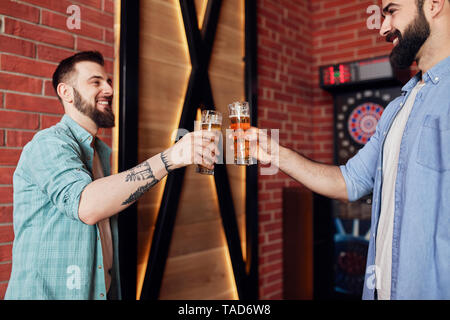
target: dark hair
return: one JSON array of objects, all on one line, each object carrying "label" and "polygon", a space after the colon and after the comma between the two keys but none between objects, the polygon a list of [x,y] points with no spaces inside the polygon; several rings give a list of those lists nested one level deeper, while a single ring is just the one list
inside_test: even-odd
[{"label": "dark hair", "polygon": [[52,81],[53,87],[59,100],[62,101],[57,92],[57,87],[59,83],[66,81],[68,77],[74,70],[75,65],[79,62],[85,61],[89,61],[97,63],[102,66],[104,66],[104,59],[101,53],[97,51],[82,51],[84,52],[79,52],[61,61],[53,74]]},{"label": "dark hair", "polygon": [[[420,9],[422,9],[424,4],[424,1],[426,0],[416,0],[417,7]],[[450,3],[450,0],[449,1]]]},{"label": "dark hair", "polygon": [[[422,9],[424,4],[424,1],[426,0],[416,0],[417,5],[419,9]],[[450,0],[449,1],[450,3]]]}]

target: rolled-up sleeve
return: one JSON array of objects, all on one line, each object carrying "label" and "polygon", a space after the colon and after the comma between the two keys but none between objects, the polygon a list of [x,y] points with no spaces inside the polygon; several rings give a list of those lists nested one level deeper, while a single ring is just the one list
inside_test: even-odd
[{"label": "rolled-up sleeve", "polygon": [[78,214],[79,203],[82,192],[86,186],[92,182],[92,177],[82,161],[80,153],[71,143],[62,138],[41,136],[30,147],[28,157],[31,178],[41,191],[45,193],[53,204],[57,207],[59,211],[71,218],[80,221]]},{"label": "rolled-up sleeve", "polygon": [[345,181],[349,200],[350,201],[355,201],[364,196],[371,193],[373,188],[377,169],[378,158],[379,158],[381,147],[380,145],[382,140],[381,138],[383,134],[381,129],[378,126],[375,133],[371,138],[369,142],[353,157],[344,165],[339,166]]}]

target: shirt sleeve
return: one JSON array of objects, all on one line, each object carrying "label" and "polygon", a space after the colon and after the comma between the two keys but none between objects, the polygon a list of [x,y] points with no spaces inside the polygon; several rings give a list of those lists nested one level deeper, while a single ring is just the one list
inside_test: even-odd
[{"label": "shirt sleeve", "polygon": [[87,185],[92,182],[92,177],[82,161],[80,152],[72,143],[61,138],[49,137],[43,137],[41,136],[30,146],[27,165],[31,178],[41,191],[45,193],[53,204],[57,207],[60,212],[72,219],[80,221],[78,214],[79,203],[82,192]]},{"label": "shirt sleeve", "polygon": [[345,165],[341,165],[340,168],[345,181],[348,194],[348,201],[355,201],[366,195],[371,193],[373,189],[379,155],[381,151],[381,145],[383,133],[378,124],[376,131],[367,144],[363,148],[359,150],[357,154],[350,159],[348,161]]}]

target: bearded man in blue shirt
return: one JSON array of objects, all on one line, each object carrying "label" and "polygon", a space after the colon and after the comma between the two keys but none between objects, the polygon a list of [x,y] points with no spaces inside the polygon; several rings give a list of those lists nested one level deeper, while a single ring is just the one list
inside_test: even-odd
[{"label": "bearded man in blue shirt", "polygon": [[363,299],[450,299],[450,46],[450,0],[382,0],[384,21],[379,33],[394,45],[390,58],[393,65],[400,68],[407,68],[416,60],[420,72],[402,88],[403,94],[388,105],[379,122],[375,133],[364,147],[343,166],[335,166],[315,163],[269,139],[263,132],[255,128],[246,132],[247,139],[255,142],[258,137],[271,142],[250,150],[261,162],[273,164],[311,190],[331,198],[347,201],[354,201],[373,192],[370,242],[368,253]]},{"label": "bearded man in blue shirt", "polygon": [[117,214],[132,204],[171,171],[195,162],[211,169],[219,152],[215,144],[209,143],[216,133],[205,131],[198,131],[187,134],[170,148],[150,158],[132,169],[110,176],[110,148],[96,137],[99,129],[114,127],[114,114],[112,110],[113,88],[104,68],[104,61],[101,53],[89,51],[78,53],[61,61],[53,76],[53,86],[66,112],[59,123],[36,134],[24,148],[13,177],[14,195],[14,206],[13,217],[15,238],[13,245],[13,264],[5,299],[100,299],[121,299],[118,262]]}]

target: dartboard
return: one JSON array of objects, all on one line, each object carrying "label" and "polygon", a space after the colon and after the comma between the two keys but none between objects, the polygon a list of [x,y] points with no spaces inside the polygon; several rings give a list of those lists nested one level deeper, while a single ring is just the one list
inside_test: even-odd
[{"label": "dartboard", "polygon": [[344,164],[352,157],[368,142],[373,134],[384,110],[391,100],[401,94],[401,87],[391,87],[389,88],[369,89],[365,90],[339,93],[335,95],[335,152],[335,160],[337,164]]},{"label": "dartboard", "polygon": [[352,139],[358,143],[363,145],[366,144],[374,133],[378,122],[384,110],[384,109],[381,105],[371,102],[366,102],[356,107],[351,113],[348,119],[348,123],[347,125],[349,133]]}]

